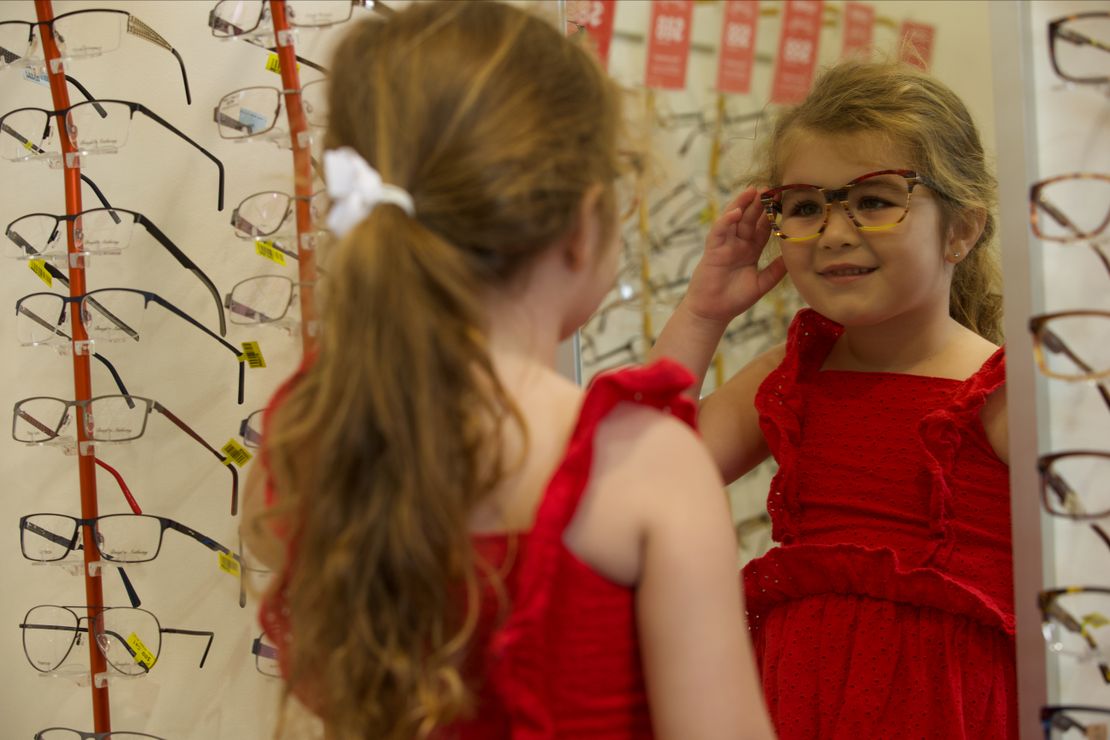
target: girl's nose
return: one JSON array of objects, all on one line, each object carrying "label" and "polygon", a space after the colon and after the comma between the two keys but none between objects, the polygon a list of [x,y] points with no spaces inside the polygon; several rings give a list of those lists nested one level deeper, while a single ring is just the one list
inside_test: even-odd
[{"label": "girl's nose", "polygon": [[860,241],[860,232],[856,227],[846,206],[841,202],[832,203],[829,209],[828,219],[825,229],[818,238],[818,247],[825,249],[847,248],[857,246]]}]

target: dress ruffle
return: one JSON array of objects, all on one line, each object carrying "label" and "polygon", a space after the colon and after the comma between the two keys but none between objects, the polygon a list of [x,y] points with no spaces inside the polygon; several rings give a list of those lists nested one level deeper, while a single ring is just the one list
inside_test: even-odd
[{"label": "dress ruffle", "polygon": [[810,309],[802,309],[792,322],[788,331],[787,343],[790,348],[781,364],[765,378],[758,389],[756,397],[760,426],[769,448],[779,465],[771,483],[767,506],[772,522],[772,536],[775,541],[789,545],[798,536],[797,519],[800,514],[796,493],[795,470],[796,455],[801,442],[801,425],[804,412],[804,399],[796,387],[810,368],[819,367],[844,328]]},{"label": "dress ruffle", "polygon": [[953,492],[949,483],[954,462],[964,436],[964,430],[974,428],[988,396],[1005,383],[1005,353],[1000,347],[976,373],[961,385],[948,407],[928,413],[919,424],[918,431],[931,480],[932,492],[929,511],[931,534],[938,542],[929,561],[941,564],[947,561],[955,542],[951,521]]},{"label": "dress ruffle", "polygon": [[519,740],[555,737],[545,650],[558,650],[560,646],[547,644],[544,620],[549,611],[557,570],[567,559],[563,536],[590,477],[596,427],[615,406],[622,402],[632,402],[658,408],[695,427],[696,403],[682,393],[695,382],[691,372],[671,360],[662,360],[645,367],[625,368],[597,376],[588,389],[563,462],[550,483],[518,565],[519,586],[509,619],[490,639],[490,681],[511,719],[512,739]]},{"label": "dress ruffle", "polygon": [[817,595],[832,594],[869,597],[903,604],[940,609],[944,612],[961,615],[989,627],[997,628],[1010,635],[1014,635],[1014,617],[996,606],[981,592],[933,568],[903,568],[896,553],[888,548],[873,548],[844,544],[830,545],[802,544],[776,548],[746,566],[743,572],[749,625],[757,642],[763,619],[774,607],[789,601]]}]

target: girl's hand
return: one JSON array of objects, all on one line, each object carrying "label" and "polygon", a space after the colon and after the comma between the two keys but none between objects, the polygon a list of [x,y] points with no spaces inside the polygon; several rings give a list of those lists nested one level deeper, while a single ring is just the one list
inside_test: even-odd
[{"label": "girl's hand", "polygon": [[723,213],[713,225],[707,237],[705,251],[693,273],[683,304],[696,318],[710,322],[728,322],[752,306],[782,279],[786,272],[782,256],[778,257],[760,271],[758,261],[770,237],[770,224],[765,216],[755,188],[749,186],[727,205]]}]

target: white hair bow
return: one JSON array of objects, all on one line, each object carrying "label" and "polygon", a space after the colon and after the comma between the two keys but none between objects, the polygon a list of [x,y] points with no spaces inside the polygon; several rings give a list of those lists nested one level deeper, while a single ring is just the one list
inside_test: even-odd
[{"label": "white hair bow", "polygon": [[374,169],[351,147],[324,151],[324,166],[327,189],[332,202],[327,222],[330,229],[336,236],[343,236],[368,216],[375,206],[385,203],[394,204],[401,208],[410,216],[414,215],[414,204],[411,195],[400,187],[383,182],[379,173]]}]

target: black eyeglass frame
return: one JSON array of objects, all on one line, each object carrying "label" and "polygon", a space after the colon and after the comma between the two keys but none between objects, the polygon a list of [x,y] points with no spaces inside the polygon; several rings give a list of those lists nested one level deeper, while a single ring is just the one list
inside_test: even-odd
[{"label": "black eyeglass frame", "polygon": [[23,138],[9,126],[5,126],[4,121],[11,115],[28,111],[43,113],[46,119],[44,138],[48,133],[52,117],[67,117],[73,109],[83,106],[110,104],[116,104],[128,107],[132,119],[136,112],[141,113],[165,128],[195,148],[216,165],[218,170],[218,210],[223,211],[225,171],[221,161],[196,141],[142,104],[127,100],[99,98],[76,103],[62,109],[51,110],[35,107],[22,107],[9,111],[0,117],[0,131],[21,138]]}]

